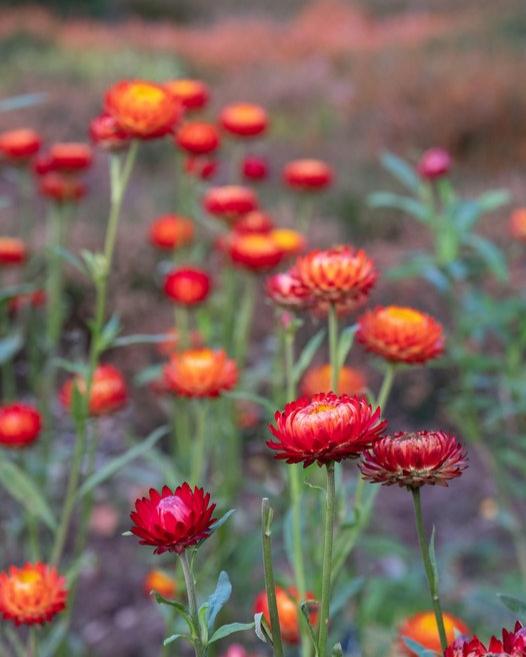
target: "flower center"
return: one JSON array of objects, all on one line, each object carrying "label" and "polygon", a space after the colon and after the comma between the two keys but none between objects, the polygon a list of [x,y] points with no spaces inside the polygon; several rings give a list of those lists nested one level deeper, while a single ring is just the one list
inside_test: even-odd
[{"label": "flower center", "polygon": [[419,312],[413,309],[394,306],[390,306],[384,310],[384,315],[386,318],[394,323],[405,324],[420,324],[423,320],[423,315]]},{"label": "flower center", "polygon": [[186,504],[182,501],[180,497],[172,495],[164,498],[159,502],[157,509],[162,520],[168,515],[172,516],[177,522],[185,522],[189,515],[189,510]]}]

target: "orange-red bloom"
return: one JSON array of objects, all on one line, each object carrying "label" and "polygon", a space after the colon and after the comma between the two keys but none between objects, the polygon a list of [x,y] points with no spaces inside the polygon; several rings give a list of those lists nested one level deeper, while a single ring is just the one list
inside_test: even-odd
[{"label": "orange-red bloom", "polygon": [[71,176],[65,175],[52,171],[41,176],[39,183],[39,190],[41,195],[58,203],[75,202],[83,198],[86,194],[86,186],[75,178]]},{"label": "orange-red bloom", "polygon": [[184,164],[185,172],[193,176],[202,180],[207,180],[213,177],[216,173],[218,169],[218,163],[216,160],[206,157],[200,157],[192,156],[186,158]]},{"label": "orange-red bloom", "polygon": [[432,181],[447,175],[451,169],[452,163],[451,157],[448,152],[441,148],[433,148],[424,152],[418,165],[418,171],[423,178]]},{"label": "orange-red bloom", "polygon": [[266,283],[266,293],[273,302],[283,307],[291,309],[304,309],[308,307],[312,301],[310,290],[304,286],[293,269],[288,271],[275,274],[267,278]]},{"label": "orange-red bloom", "polygon": [[[295,644],[299,643],[300,635],[298,613],[298,602],[302,602],[299,599],[297,590],[292,587],[285,589],[276,586],[276,599],[278,611],[278,616],[282,639],[289,644]],[[262,613],[267,623],[270,623],[270,616],[267,596],[265,589],[258,594],[255,600],[254,607],[254,613]],[[317,622],[318,614],[316,610],[312,610],[309,615],[309,619],[311,626],[315,626]],[[314,595],[310,592],[306,594],[306,600],[315,600]]]},{"label": "orange-red bloom", "polygon": [[277,411],[275,415],[275,425],[268,426],[276,440],[267,442],[268,447],[276,451],[275,458],[284,460],[288,463],[303,463],[305,468],[315,462],[320,465],[358,457],[366,449],[380,439],[387,423],[381,420],[381,408],[374,408],[363,398],[331,393],[319,393],[310,398],[303,397],[286,405],[283,411]]},{"label": "orange-red bloom", "polygon": [[38,308],[44,305],[46,301],[46,295],[45,291],[40,289],[32,292],[21,293],[13,297],[9,300],[9,310],[14,313],[16,313],[26,308]]},{"label": "orange-red bloom", "polygon": [[[318,393],[331,391],[331,364],[324,365],[311,367],[304,376],[301,386],[301,393],[309,398]],[[340,368],[339,374],[338,389],[339,394],[355,395],[363,392],[366,386],[366,382],[364,374],[359,370],[346,366]]]},{"label": "orange-red bloom", "polygon": [[204,207],[208,213],[233,221],[246,214],[256,209],[258,205],[257,198],[253,191],[245,187],[234,185],[226,185],[228,186],[215,187],[208,190],[204,198]]},{"label": "orange-red bloom", "polygon": [[144,582],[144,589],[146,594],[149,595],[152,591],[158,593],[166,598],[174,598],[177,591],[177,587],[176,580],[165,572],[159,569],[154,569],[149,571]]},{"label": "orange-red bloom", "polygon": [[207,299],[211,289],[211,277],[204,271],[197,268],[186,267],[169,271],[165,278],[164,285],[164,292],[171,300],[182,305],[189,306],[197,305]]},{"label": "orange-red bloom", "polygon": [[[407,647],[403,639],[408,638],[425,648],[438,654],[442,653],[441,645],[435,615],[433,611],[427,611],[418,613],[406,619],[399,629],[400,646],[409,657],[417,657],[415,653]],[[457,635],[469,635],[470,632],[466,625],[461,620],[449,613],[444,612],[443,617],[448,643],[452,643],[455,639]]]},{"label": "orange-red bloom", "polygon": [[305,249],[306,243],[305,237],[296,230],[287,228],[277,228],[271,231],[271,238],[284,254],[288,256],[297,255]]},{"label": "orange-red bloom", "polygon": [[218,131],[214,124],[199,121],[185,122],[177,131],[175,138],[176,144],[191,155],[204,155],[212,153],[220,146],[220,140]]},{"label": "orange-red bloom", "polygon": [[77,172],[85,170],[91,165],[93,158],[92,151],[89,145],[84,143],[79,143],[57,143],[52,146],[49,151],[50,165],[51,169],[56,171],[68,173],[69,172]]},{"label": "orange-red bloom", "polygon": [[147,81],[137,80],[133,81],[121,81],[112,86],[107,92],[105,98],[105,112],[114,118],[119,128],[132,138],[141,139],[149,139],[163,136],[172,131],[181,113],[180,105],[171,92],[164,86]]},{"label": "orange-red bloom", "polygon": [[21,128],[0,133],[0,159],[4,158],[16,165],[25,163],[38,152],[41,146],[42,142],[40,135],[34,130],[26,128]]},{"label": "orange-red bloom", "polygon": [[378,275],[373,263],[363,250],[356,250],[346,244],[325,250],[314,250],[297,259],[295,268],[298,276],[302,282],[321,303],[327,303],[339,304],[343,307],[347,304],[352,306],[364,299],[377,280]]},{"label": "orange-red bloom", "polygon": [[8,570],[0,573],[0,612],[4,619],[12,621],[17,625],[27,625],[42,624],[50,620],[65,608],[67,593],[65,586],[65,580],[53,566],[38,562],[33,564],[27,563],[22,567],[11,566]]},{"label": "orange-red bloom", "polygon": [[209,536],[214,522],[213,514],[216,504],[210,504],[210,494],[204,492],[203,488],[192,488],[185,482],[173,491],[165,485],[160,493],[154,489],[150,489],[149,496],[136,500],[135,509],[130,515],[134,524],[131,530],[140,540],[141,545],[155,546],[154,553],[161,554],[168,551],[180,554],[188,548],[201,542]]},{"label": "orange-red bloom", "polygon": [[376,442],[371,448],[364,452],[363,460],[360,466],[363,477],[367,480],[385,485],[397,484],[402,487],[417,488],[423,485],[440,485],[447,486],[449,480],[460,476],[467,466],[466,453],[454,436],[443,431],[422,431],[418,432],[400,432]]},{"label": "orange-red bloom", "polygon": [[526,238],[526,208],[518,208],[512,212],[509,222],[510,232],[513,238],[524,241]]},{"label": "orange-red bloom", "polygon": [[267,160],[263,157],[259,156],[246,156],[242,162],[241,171],[244,178],[248,180],[258,182],[267,178],[269,174],[269,169]]},{"label": "orange-red bloom", "polygon": [[284,256],[284,252],[276,243],[272,236],[272,233],[239,233],[235,230],[225,242],[226,249],[233,263],[253,271],[265,271],[274,267],[280,263]]},{"label": "orange-red bloom", "polygon": [[16,448],[25,447],[35,442],[39,436],[42,425],[41,416],[38,410],[34,407],[30,405],[21,403],[15,403],[0,407],[0,445],[5,447]]},{"label": "orange-red bloom", "polygon": [[91,140],[98,146],[110,151],[119,150],[126,147],[129,143],[128,135],[119,127],[114,117],[107,114],[101,114],[90,121],[90,127],[89,131]]},{"label": "orange-red bloom", "polygon": [[178,395],[190,397],[217,397],[224,391],[229,390],[236,385],[238,377],[238,371],[235,361],[228,358],[224,350],[214,350],[206,348],[198,348],[175,353],[164,369],[164,379],[167,390]]},{"label": "orange-red bloom", "polygon": [[459,637],[449,645],[444,653],[444,657],[494,657],[495,655],[506,656],[523,657],[526,653],[526,631],[521,623],[517,621],[512,631],[502,629],[502,639],[500,640],[492,636],[487,647],[483,644],[476,635],[471,638],[465,637]]},{"label": "orange-red bloom", "polygon": [[301,159],[290,162],[286,165],[283,171],[283,180],[289,186],[296,189],[311,191],[320,190],[327,187],[332,183],[333,175],[331,168],[324,161],[313,159]]},{"label": "orange-red bloom", "polygon": [[271,218],[266,212],[258,210],[254,210],[239,218],[235,225],[235,231],[238,233],[268,233],[275,227]]},{"label": "orange-red bloom", "polygon": [[253,137],[261,135],[266,131],[268,124],[268,119],[266,111],[259,105],[248,103],[236,103],[227,106],[223,109],[220,115],[220,123],[225,130],[235,136],[240,137]]},{"label": "orange-red bloom", "polygon": [[194,235],[194,225],[191,219],[177,215],[171,214],[167,214],[161,216],[154,220],[150,228],[149,234],[151,243],[158,248],[168,250],[179,248],[187,245],[192,242]]},{"label": "orange-red bloom", "polygon": [[[109,414],[118,410],[126,404],[128,396],[126,382],[120,371],[112,365],[99,365],[95,370],[92,383],[89,404],[89,414],[95,416]],[[73,398],[73,392],[75,387],[83,396],[86,392],[86,382],[84,377],[78,375],[65,382],[59,393],[59,398],[63,406],[71,410]]]},{"label": "orange-red bloom", "polygon": [[197,110],[203,108],[207,103],[209,99],[209,91],[207,86],[201,80],[187,79],[177,79],[165,83],[165,87],[169,90],[183,108],[187,111]]},{"label": "orange-red bloom", "polygon": [[359,319],[357,338],[365,347],[369,351],[374,353],[391,362],[416,363],[423,363],[440,355],[444,349],[444,337],[442,327],[438,322],[428,315],[412,308],[390,306],[377,308],[366,313]]},{"label": "orange-red bloom", "polygon": [[21,264],[25,262],[27,258],[27,250],[25,244],[21,239],[10,237],[0,237],[0,266]]}]

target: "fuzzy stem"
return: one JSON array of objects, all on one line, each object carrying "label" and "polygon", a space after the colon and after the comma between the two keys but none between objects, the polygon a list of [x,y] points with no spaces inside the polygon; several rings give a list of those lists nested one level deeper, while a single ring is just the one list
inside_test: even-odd
[{"label": "fuzzy stem", "polygon": [[192,638],[196,657],[201,657],[203,654],[203,647],[200,632],[200,627],[198,613],[197,597],[194,578],[186,552],[186,550],[179,555],[184,577],[186,587],[190,617],[191,617],[194,627]]},{"label": "fuzzy stem", "polygon": [[262,503],[262,532],[263,558],[266,593],[269,611],[271,632],[272,636],[274,657],[283,657],[284,653],[283,648],[276,595],[276,589],[273,569],[271,539],[271,527],[273,515],[273,511],[270,506],[268,498],[263,498]]},{"label": "fuzzy stem", "polygon": [[338,394],[340,367],[338,353],[338,318],[335,304],[331,303],[329,307],[328,322],[329,351],[331,370],[331,388],[334,393]]},{"label": "fuzzy stem", "polygon": [[195,430],[194,447],[192,455],[192,463],[190,480],[191,484],[196,485],[200,484],[204,474],[205,462],[206,440],[205,441],[207,408],[206,400],[196,400],[195,408]]},{"label": "fuzzy stem", "polygon": [[256,297],[256,280],[255,275],[247,272],[244,282],[245,286],[239,310],[239,314],[236,322],[235,329],[234,343],[236,351],[236,360],[239,368],[243,368],[246,358],[250,337]]},{"label": "fuzzy stem", "polygon": [[320,609],[320,616],[318,638],[318,653],[319,657],[325,657],[327,653],[328,630],[330,611],[331,577],[334,529],[335,519],[335,466],[333,462],[326,465],[327,477],[326,499],[325,512],[324,546],[322,574],[322,587]]}]

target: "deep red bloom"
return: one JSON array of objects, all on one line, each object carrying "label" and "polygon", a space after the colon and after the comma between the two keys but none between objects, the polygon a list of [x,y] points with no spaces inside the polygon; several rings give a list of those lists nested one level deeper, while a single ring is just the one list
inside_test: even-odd
[{"label": "deep red bloom", "polygon": [[182,107],[187,111],[197,110],[203,108],[207,103],[209,99],[209,90],[205,83],[199,80],[189,79],[177,79],[165,83],[165,87],[169,90]]},{"label": "deep red bloom", "polygon": [[422,177],[428,180],[435,180],[448,174],[452,165],[451,157],[448,152],[441,148],[433,148],[424,152],[418,164],[418,171]]},{"label": "deep red bloom", "polygon": [[21,403],[15,403],[0,407],[0,445],[5,447],[16,448],[25,447],[35,442],[39,436],[42,425],[41,416],[38,410],[34,407],[30,405]]},{"label": "deep red bloom", "polygon": [[233,263],[240,266],[256,272],[265,271],[278,265],[284,257],[284,251],[276,243],[272,237],[272,233],[239,233],[234,230],[225,242],[227,252]]},{"label": "deep red bloom", "polygon": [[98,146],[110,151],[120,150],[129,145],[129,137],[118,125],[114,117],[107,114],[102,114],[91,120],[89,131],[91,140]]},{"label": "deep red bloom", "polygon": [[486,647],[476,635],[470,639],[460,637],[450,644],[444,653],[444,657],[487,657],[499,655],[503,656],[507,655],[515,657],[524,657],[526,654],[526,629],[518,620],[514,627],[513,631],[502,629],[502,639],[500,640],[493,636]]},{"label": "deep red bloom", "polygon": [[280,306],[291,309],[304,309],[308,307],[312,300],[311,293],[303,284],[298,277],[293,269],[292,270],[275,274],[267,278],[266,283],[266,293],[273,302]]},{"label": "deep red bloom", "polygon": [[214,521],[213,514],[216,504],[210,504],[210,494],[204,492],[203,488],[191,488],[189,484],[185,482],[173,491],[165,485],[160,493],[154,489],[150,489],[149,496],[137,500],[135,504],[135,510],[129,515],[134,524],[131,530],[140,540],[141,544],[155,547],[154,553],[161,554],[168,551],[180,554],[190,547],[209,537]]},{"label": "deep red bloom", "polygon": [[376,282],[378,275],[373,263],[363,250],[356,250],[346,244],[325,250],[314,250],[297,259],[295,268],[298,276],[302,282],[320,302],[339,304],[343,304],[362,300]]},{"label": "deep red bloom", "polygon": [[261,135],[266,131],[268,124],[268,119],[266,111],[261,106],[250,103],[235,103],[225,107],[220,114],[220,122],[223,128],[232,135],[239,137],[253,137]]},{"label": "deep red bloom", "polygon": [[181,114],[180,105],[172,93],[162,85],[142,80],[121,81],[112,86],[106,93],[104,109],[106,113],[113,117],[120,129],[132,138],[141,139],[150,139],[164,136],[172,131]]},{"label": "deep red bloom", "polygon": [[151,243],[158,248],[168,250],[179,248],[187,245],[192,242],[194,235],[194,225],[191,219],[177,215],[169,214],[161,216],[154,220],[151,225],[149,235]]},{"label": "deep red bloom", "polygon": [[21,264],[25,262],[27,258],[27,250],[25,244],[21,239],[10,237],[0,237],[0,266]]},{"label": "deep red bloom", "polygon": [[267,159],[261,156],[250,155],[245,157],[242,163],[241,171],[244,178],[251,181],[258,181],[265,180],[269,174],[269,169]]},{"label": "deep red bloom", "polygon": [[[434,611],[426,611],[415,614],[404,621],[399,630],[399,644],[404,653],[411,657],[419,657],[404,643],[404,638],[408,638],[427,649],[439,654],[442,652],[440,639],[436,622]],[[443,612],[443,617],[446,634],[449,643],[453,642],[458,634],[466,636],[471,633],[466,625],[458,618],[447,612]]]},{"label": "deep red bloom", "polygon": [[[121,372],[115,367],[111,365],[99,365],[94,373],[89,403],[89,413],[94,416],[112,413],[120,409],[126,404],[128,396],[126,382]],[[59,399],[66,408],[71,409],[74,387],[82,394],[86,394],[86,383],[84,377],[78,375],[66,381],[59,392]]]},{"label": "deep red bloom", "polygon": [[216,151],[220,144],[220,140],[218,131],[214,124],[198,121],[183,123],[176,133],[175,141],[178,146],[187,152],[192,155],[206,155]]},{"label": "deep red bloom", "polygon": [[285,460],[289,463],[303,463],[305,468],[315,462],[321,465],[357,457],[366,449],[380,439],[387,423],[381,420],[381,408],[374,409],[364,398],[342,395],[338,396],[331,392],[316,394],[311,398],[303,397],[286,405],[284,411],[277,411],[275,415],[275,425],[268,425],[276,440],[267,442],[267,446],[277,452],[275,458]]},{"label": "deep red bloom", "polygon": [[395,306],[377,308],[366,313],[359,319],[357,337],[358,341],[364,345],[367,350],[374,353],[391,362],[416,363],[423,363],[437,357],[443,352],[445,341],[442,326],[430,316],[415,309]]},{"label": "deep red bloom", "polygon": [[45,153],[46,154],[40,154],[35,157],[32,163],[32,169],[35,174],[39,176],[42,176],[49,173],[53,170],[53,164],[49,154]]},{"label": "deep red bloom", "polygon": [[203,203],[207,212],[214,215],[233,221],[257,208],[258,204],[256,196],[253,191],[245,187],[233,185],[210,188],[205,195]]},{"label": "deep red bloom", "polygon": [[0,612],[4,619],[13,621],[17,625],[27,625],[42,624],[50,620],[65,608],[67,593],[65,586],[65,578],[59,575],[55,567],[38,562],[34,564],[27,563],[21,568],[12,566],[6,571],[0,573]]},{"label": "deep red bloom", "polygon": [[294,160],[287,164],[283,171],[283,180],[289,186],[296,189],[311,191],[321,190],[327,187],[331,184],[333,177],[332,171],[326,163],[320,160],[310,159]]},{"label": "deep red bloom", "polygon": [[217,397],[224,391],[229,390],[236,385],[238,378],[238,371],[235,361],[229,359],[224,351],[205,348],[195,348],[174,354],[164,370],[164,379],[166,390],[182,396],[201,398],[205,397],[210,398]]},{"label": "deep red bloom", "polygon": [[51,172],[41,176],[39,183],[39,191],[41,195],[54,201],[60,203],[73,202],[78,201],[86,195],[86,186],[75,178],[70,176],[51,171]]},{"label": "deep red bloom", "polygon": [[50,149],[49,153],[51,170],[68,173],[69,172],[77,172],[85,170],[91,165],[93,157],[91,148],[88,144],[70,142],[72,143],[56,143]]},{"label": "deep red bloom", "polygon": [[164,291],[167,296],[175,302],[183,305],[190,306],[196,305],[203,302],[209,295],[211,288],[211,277],[204,271],[197,268],[186,267],[172,270],[166,275],[164,283]]},{"label": "deep red bloom", "polygon": [[364,452],[360,469],[365,479],[385,485],[397,484],[403,487],[417,488],[423,485],[440,485],[447,486],[449,480],[459,477],[467,466],[466,453],[454,436],[443,431],[422,431],[418,432],[400,432],[376,442],[371,448]]},{"label": "deep red bloom", "polygon": [[236,222],[234,226],[236,233],[269,233],[274,228],[274,224],[270,216],[265,212],[258,210],[254,210],[240,217]]},{"label": "deep red bloom", "polygon": [[16,165],[21,164],[25,164],[29,158],[33,157],[40,149],[42,142],[40,135],[34,130],[26,128],[21,128],[0,133],[0,159],[4,158]]},{"label": "deep red bloom", "polygon": [[213,177],[216,173],[218,169],[218,161],[207,157],[197,157],[193,156],[185,158],[184,166],[185,172],[202,180],[207,180]]},{"label": "deep red bloom", "polygon": [[[297,590],[292,587],[285,589],[277,586],[275,590],[278,612],[278,616],[282,639],[289,644],[295,644],[299,643],[300,635],[298,613],[298,602],[300,602]],[[256,596],[253,610],[255,614],[262,613],[267,623],[270,623],[270,616],[267,595],[265,589]],[[317,622],[318,616],[317,610],[312,610],[309,614],[309,619],[311,626],[315,626]],[[314,596],[310,591],[306,595],[306,600],[315,600]]]}]

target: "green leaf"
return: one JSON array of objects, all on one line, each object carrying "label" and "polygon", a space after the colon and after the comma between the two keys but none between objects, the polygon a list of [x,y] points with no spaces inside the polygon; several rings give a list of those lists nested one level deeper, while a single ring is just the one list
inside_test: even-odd
[{"label": "green leaf", "polygon": [[213,533],[215,531],[225,524],[229,519],[235,512],[237,510],[233,509],[230,509],[232,510],[227,511],[223,516],[214,523],[211,525],[210,529]]},{"label": "green leaf", "polygon": [[174,600],[170,600],[166,598],[157,592],[153,592],[153,595],[157,603],[161,605],[166,605],[172,607],[176,612],[180,616],[184,619],[188,626],[192,635],[195,629],[194,627],[192,619],[188,612],[186,608],[183,604],[179,602]]},{"label": "green leaf", "polygon": [[113,342],[113,347],[125,347],[133,345],[148,344],[157,344],[162,343],[171,337],[167,334],[135,334],[137,335],[132,335],[117,337]]},{"label": "green leaf", "polygon": [[376,209],[383,208],[397,210],[409,215],[421,222],[428,224],[431,220],[427,209],[424,204],[412,198],[388,192],[377,192],[370,195],[367,200],[369,207]]},{"label": "green leaf", "polygon": [[255,627],[255,622],[247,623],[243,623],[235,622],[228,624],[222,626],[216,630],[210,639],[208,643],[211,644],[230,635],[234,633],[251,630]]},{"label": "green leaf", "polygon": [[113,314],[104,327],[101,333],[98,344],[99,353],[101,353],[113,346],[121,329],[120,318],[115,314]]},{"label": "green leaf", "polygon": [[436,657],[437,653],[433,651],[426,648],[420,644],[413,640],[408,637],[403,636],[402,639],[411,652],[416,654],[419,657]]},{"label": "green leaf", "polygon": [[163,645],[164,646],[170,645],[180,638],[182,638],[190,640],[192,638],[187,635],[182,634],[178,633],[180,634],[173,634],[165,639],[164,638]]},{"label": "green leaf", "polygon": [[310,639],[315,651],[315,654],[317,654],[317,640],[315,634],[314,629],[311,624],[310,615],[314,605],[317,610],[318,605],[312,601],[303,601],[300,605],[300,609],[305,619]]},{"label": "green leaf", "polygon": [[0,483],[11,496],[21,504],[33,515],[39,518],[53,531],[56,527],[56,522],[52,512],[45,499],[42,493],[34,482],[16,465],[12,462],[7,460],[0,461]]},{"label": "green leaf", "polygon": [[39,657],[53,657],[56,655],[60,645],[66,636],[68,631],[69,621],[67,620],[64,620],[54,623],[49,633],[44,637],[40,637],[39,652]]},{"label": "green leaf", "polygon": [[264,408],[272,415],[274,415],[276,409],[274,404],[269,400],[261,396],[251,392],[242,390],[237,390],[235,391],[228,391],[223,393],[223,397],[240,400],[253,402]]},{"label": "green leaf", "polygon": [[81,259],[77,257],[74,253],[63,247],[59,247],[55,249],[55,250],[61,258],[72,266],[79,271],[85,275],[88,273],[86,269],[85,265]]},{"label": "green leaf", "polygon": [[332,647],[331,652],[331,657],[343,657],[343,651],[342,646],[340,642],[338,642]]},{"label": "green leaf", "polygon": [[438,583],[439,578],[438,571],[436,556],[435,542],[436,536],[435,526],[433,526],[430,540],[429,545],[429,554],[432,567],[433,575],[435,583]]},{"label": "green leaf", "polygon": [[511,611],[517,614],[524,615],[526,614],[526,602],[510,596],[503,594],[497,594],[497,596],[506,607]]},{"label": "green leaf", "polygon": [[358,325],[356,324],[345,328],[342,332],[340,336],[338,348],[338,362],[340,369],[344,364],[346,359],[353,345],[355,335],[358,329]]},{"label": "green leaf", "polygon": [[270,630],[263,616],[263,612],[259,612],[254,615],[254,627],[256,635],[262,642],[267,643],[272,643]]},{"label": "green leaf", "polygon": [[303,374],[310,365],[324,338],[326,333],[325,329],[320,329],[306,344],[293,368],[293,380],[297,383],[301,378]]},{"label": "green leaf", "polygon": [[4,364],[12,360],[15,355],[19,352],[22,347],[24,342],[22,333],[20,331],[16,331],[1,339],[0,340],[0,364]]},{"label": "green leaf", "polygon": [[464,240],[466,244],[470,246],[485,263],[499,281],[504,281],[508,280],[508,271],[506,259],[504,255],[500,249],[490,241],[476,234],[469,234]]},{"label": "green leaf", "polygon": [[151,449],[161,438],[167,434],[169,430],[167,426],[161,426],[155,430],[143,441],[135,445],[125,452],[107,463],[85,480],[83,484],[78,491],[77,498],[79,500],[96,487],[108,479],[125,466]]},{"label": "green leaf", "polygon": [[212,594],[207,600],[208,606],[207,614],[206,618],[209,631],[213,629],[215,621],[219,612],[229,599],[232,592],[232,586],[228,575],[225,571],[221,571],[217,583],[215,591]]},{"label": "green leaf", "polygon": [[509,191],[501,189],[497,190],[491,190],[483,194],[478,198],[477,202],[483,212],[491,212],[511,202],[511,195]]},{"label": "green leaf", "polygon": [[[156,364],[147,367],[142,370],[135,375],[134,380],[134,384],[139,387],[150,384],[153,381],[161,377],[165,365],[160,364]],[[119,344],[114,346],[120,346]]]},{"label": "green leaf", "polygon": [[52,361],[52,365],[57,368],[63,370],[67,372],[75,375],[86,376],[87,374],[88,367],[85,363],[81,363],[60,358],[54,358]]},{"label": "green leaf", "polygon": [[416,192],[421,188],[421,182],[420,178],[414,169],[405,161],[391,153],[387,152],[381,156],[381,162],[384,168],[388,171],[400,182],[411,191]]}]

